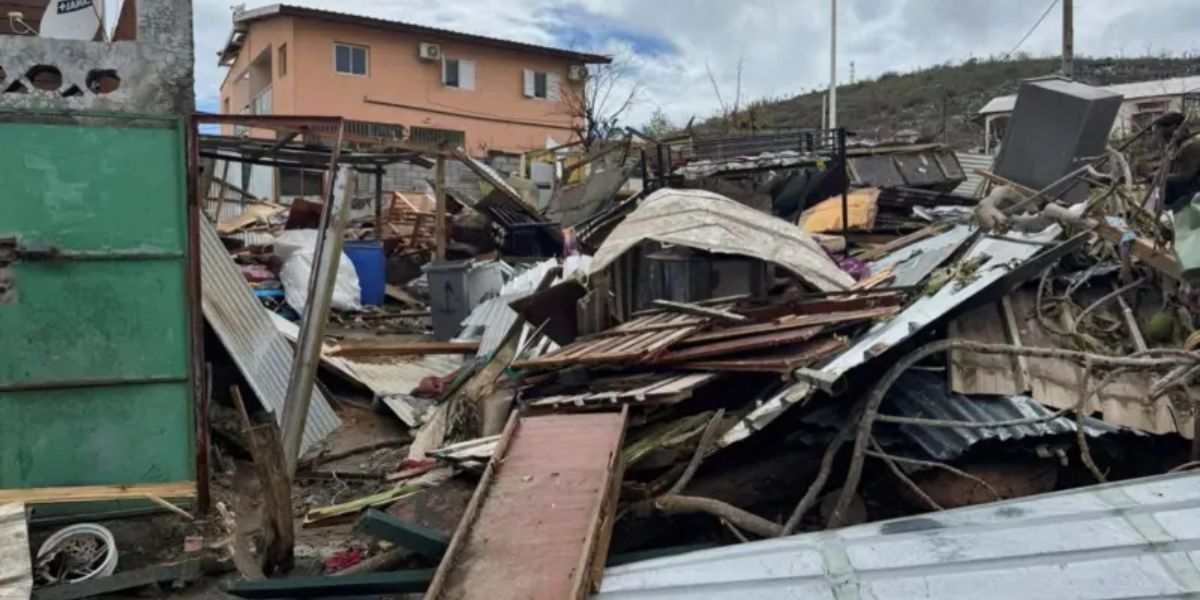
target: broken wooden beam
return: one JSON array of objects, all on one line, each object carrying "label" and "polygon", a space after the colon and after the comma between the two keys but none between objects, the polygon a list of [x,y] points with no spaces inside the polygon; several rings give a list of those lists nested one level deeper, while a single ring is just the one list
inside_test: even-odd
[{"label": "broken wooden beam", "polygon": [[344,341],[324,352],[325,356],[353,357],[406,356],[416,356],[446,354],[455,354],[472,355],[478,352],[479,342],[403,341]]},{"label": "broken wooden beam", "polygon": [[710,317],[734,323],[744,323],[749,321],[749,317],[729,311],[695,304],[658,299],[653,301],[653,305],[673,311],[697,316]]},{"label": "broken wooden beam", "polygon": [[374,509],[369,509],[363,513],[354,525],[354,530],[391,543],[431,559],[440,560],[449,546],[449,539],[445,536],[408,522],[398,519],[387,513]]},{"label": "broken wooden beam", "polygon": [[129,500],[148,499],[149,495],[164,499],[177,499],[194,498],[196,494],[196,482],[174,482],[174,483],[56,487],[0,490],[0,504],[19,502],[30,504],[88,502],[115,500]]}]

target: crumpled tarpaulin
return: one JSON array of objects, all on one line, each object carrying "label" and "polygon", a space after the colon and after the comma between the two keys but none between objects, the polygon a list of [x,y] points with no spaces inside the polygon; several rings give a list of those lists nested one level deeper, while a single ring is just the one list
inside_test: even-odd
[{"label": "crumpled tarpaulin", "polygon": [[748,256],[779,265],[821,291],[845,291],[854,284],[854,279],[843,271],[830,259],[815,238],[798,227],[775,217],[756,211],[722,195],[700,190],[662,189],[646,197],[638,208],[616,227],[595,255],[591,268],[592,274],[601,271],[626,252],[647,240],[689,247],[716,253]]}]

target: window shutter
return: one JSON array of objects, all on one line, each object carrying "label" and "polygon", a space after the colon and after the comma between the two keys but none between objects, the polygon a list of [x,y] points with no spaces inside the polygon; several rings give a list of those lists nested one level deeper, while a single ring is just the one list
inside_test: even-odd
[{"label": "window shutter", "polygon": [[468,60],[459,60],[459,88],[465,90],[475,90],[475,62]]},{"label": "window shutter", "polygon": [[546,96],[548,100],[557,101],[561,99],[561,75],[557,73],[547,73],[547,92]]},{"label": "window shutter", "polygon": [[535,97],[535,72],[526,68],[524,71],[524,96],[530,98]]}]

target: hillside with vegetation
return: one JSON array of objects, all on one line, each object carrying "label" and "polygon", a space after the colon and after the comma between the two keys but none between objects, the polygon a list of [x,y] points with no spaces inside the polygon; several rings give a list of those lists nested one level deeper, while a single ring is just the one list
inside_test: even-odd
[{"label": "hillside with vegetation", "polygon": [[[1060,64],[1058,58],[1024,58],[1011,60],[969,60],[960,64],[941,65],[905,74],[886,73],[875,79],[859,81],[839,88],[839,122],[855,132],[860,139],[885,140],[903,131],[916,131],[923,139],[938,140],[945,139],[959,149],[971,149],[981,143],[983,125],[975,119],[977,113],[992,97],[1015,93],[1023,79],[1057,74]],[[824,90],[817,90],[788,99],[755,101],[735,115],[712,118],[695,126],[703,135],[781,128],[814,128],[820,126]],[[1139,58],[1078,58],[1075,67],[1077,80],[1096,85],[1109,85],[1200,74],[1200,58],[1143,57]]]}]

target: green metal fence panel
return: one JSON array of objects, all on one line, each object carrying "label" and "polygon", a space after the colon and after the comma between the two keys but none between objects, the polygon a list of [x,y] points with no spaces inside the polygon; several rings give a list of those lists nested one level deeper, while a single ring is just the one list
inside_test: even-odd
[{"label": "green metal fence panel", "polygon": [[88,115],[53,116],[9,115],[0,124],[0,477],[0,489],[175,482],[194,480],[194,417],[189,316],[186,138],[183,118]]}]

